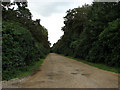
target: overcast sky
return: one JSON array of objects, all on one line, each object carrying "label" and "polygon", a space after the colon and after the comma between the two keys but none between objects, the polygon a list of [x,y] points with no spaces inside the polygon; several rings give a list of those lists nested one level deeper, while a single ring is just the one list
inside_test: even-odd
[{"label": "overcast sky", "polygon": [[81,6],[85,4],[85,3],[87,4],[91,4],[93,0],[28,0],[28,7],[30,10],[33,16],[33,20],[37,19],[41,19],[41,23],[40,21],[41,25],[43,25],[48,31],[48,36],[49,40],[52,45],[58,41],[63,34],[62,30],[61,32],[61,27],[65,26],[64,25],[63,21],[64,21],[63,17],[66,15],[66,11],[70,9],[77,8],[79,6]]}]

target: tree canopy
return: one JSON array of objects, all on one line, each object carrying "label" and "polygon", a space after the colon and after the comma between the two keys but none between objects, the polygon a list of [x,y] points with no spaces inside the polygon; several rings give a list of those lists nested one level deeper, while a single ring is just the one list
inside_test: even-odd
[{"label": "tree canopy", "polygon": [[58,42],[53,45],[52,50],[52,51],[57,53],[66,55],[71,56],[82,59],[92,62],[97,63],[103,63],[107,65],[112,66],[118,67],[120,64],[120,47],[119,49],[120,43],[120,36],[119,38],[120,32],[120,2],[95,2],[91,5],[85,5],[81,7],[76,8],[67,11],[67,15],[64,18],[64,22],[65,26],[61,28],[64,32],[64,34]]},{"label": "tree canopy", "polygon": [[[30,11],[27,7],[27,2],[17,2],[17,0],[15,0],[13,3],[9,2],[2,2],[2,13],[3,25],[2,23],[3,29],[3,55],[2,53],[3,61],[2,65],[3,69],[2,73],[3,71],[2,77],[3,75],[3,80],[7,80],[11,79],[15,77],[19,74],[19,71],[26,71],[28,66],[35,64],[33,63],[37,61],[38,61],[42,58],[46,58],[45,57],[49,52],[50,47],[50,43],[48,40],[48,32],[46,28],[40,24],[40,19],[34,20],[32,20],[32,15]],[[14,8],[16,4],[18,7],[19,8],[15,9]],[[10,7],[13,6],[13,8]]]}]

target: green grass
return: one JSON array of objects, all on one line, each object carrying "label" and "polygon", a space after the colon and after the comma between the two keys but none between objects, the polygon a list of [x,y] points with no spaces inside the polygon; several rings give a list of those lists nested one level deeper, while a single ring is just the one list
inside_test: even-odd
[{"label": "green grass", "polygon": [[[5,79],[6,81],[16,78],[20,78],[28,76],[35,74],[40,67],[41,65],[44,61],[44,60],[46,57],[42,58],[44,59],[39,59],[40,60],[36,61],[30,65],[28,66],[21,67],[17,68],[13,68],[13,71],[9,73],[9,76],[8,74],[4,74],[4,78],[2,78],[3,82]],[[7,73],[10,71],[6,71]],[[46,56],[47,56],[47,55],[46,54]],[[2,73],[2,75],[3,75],[3,74]]]},{"label": "green grass", "polygon": [[[65,56],[65,57],[68,57],[68,58],[74,59],[74,60],[80,61],[80,62],[90,65],[90,66],[93,66],[97,68],[98,68],[103,70],[106,70],[106,71],[111,71],[111,72],[120,73],[120,71],[119,68],[116,68],[116,67],[111,67],[104,64],[99,64],[99,63],[92,63],[92,62],[89,62],[85,60],[82,60],[77,58],[71,57],[71,56]],[[64,55],[63,55],[64,56]]]},{"label": "green grass", "polygon": [[45,59],[40,59],[40,60],[34,63],[33,65],[24,67],[24,69],[25,70],[21,71],[22,70],[18,71],[18,76],[17,74],[16,78],[19,78],[31,75],[32,74],[38,69],[39,69],[39,68],[43,62],[44,60]]}]

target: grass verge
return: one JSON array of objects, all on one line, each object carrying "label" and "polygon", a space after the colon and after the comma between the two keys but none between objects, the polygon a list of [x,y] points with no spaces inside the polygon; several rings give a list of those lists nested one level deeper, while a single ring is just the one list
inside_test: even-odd
[{"label": "grass verge", "polygon": [[33,65],[24,67],[24,70],[22,72],[21,70],[17,72],[19,73],[17,76],[17,78],[19,78],[23,77],[28,76],[34,73],[34,71],[35,71],[40,67],[44,60],[45,59],[40,59],[40,60],[34,63]]},{"label": "grass verge", "polygon": [[[104,64],[100,64],[100,63],[92,63],[92,62],[89,62],[85,60],[83,60],[69,56],[65,56],[66,57],[73,59],[73,60],[76,60],[81,62],[90,65],[90,66],[93,66],[97,68],[102,69],[102,70],[110,71],[115,73],[120,73],[120,71],[119,68],[116,67],[111,67]],[[63,55],[64,56],[64,55]]]},{"label": "grass verge", "polygon": [[10,77],[6,76],[8,77],[2,80],[7,80],[7,81],[12,79],[25,77],[33,74],[37,71],[43,62],[44,60],[47,56],[45,58],[41,59],[40,59],[37,61],[28,66],[26,66],[18,68],[14,68],[14,75],[12,72],[12,75],[8,76]]}]

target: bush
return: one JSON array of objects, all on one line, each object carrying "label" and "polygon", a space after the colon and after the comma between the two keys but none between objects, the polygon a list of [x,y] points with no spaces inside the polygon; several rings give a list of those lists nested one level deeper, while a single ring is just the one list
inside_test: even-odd
[{"label": "bush", "polygon": [[[11,21],[7,21],[3,22],[3,51],[2,49],[3,53],[2,55],[3,59],[3,65],[2,63],[3,71],[3,80],[8,80],[12,78],[16,77],[17,73],[20,69],[18,69],[22,67],[23,69],[20,70],[23,70],[25,68],[24,67],[32,65],[34,62],[39,60],[39,58],[44,58],[47,53],[47,50],[43,47],[41,43],[37,42],[36,41],[32,36],[29,30],[28,30],[19,23]],[[36,46],[36,44],[37,43],[40,45]]]}]

